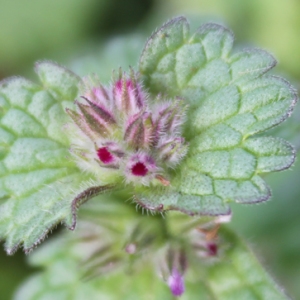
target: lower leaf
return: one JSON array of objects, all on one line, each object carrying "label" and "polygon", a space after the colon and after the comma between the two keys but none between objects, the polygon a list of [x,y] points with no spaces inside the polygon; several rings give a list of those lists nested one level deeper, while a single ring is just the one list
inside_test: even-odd
[{"label": "lower leaf", "polygon": [[[170,214],[165,218],[147,217],[137,214],[122,202],[113,201],[113,197],[98,197],[81,210],[81,216],[82,222],[75,233],[66,232],[58,239],[49,242],[38,249],[30,258],[31,265],[43,267],[44,271],[30,278],[17,292],[14,299],[30,300],[36,298],[54,298],[58,300],[73,299],[109,299],[114,300],[121,299],[174,299],[169,289],[167,279],[153,267],[159,265],[159,258],[166,245],[177,239],[177,245],[185,245],[190,249],[187,253],[188,265],[187,270],[184,276],[185,290],[180,299],[206,299],[210,300],[243,299],[261,300],[266,299],[279,300],[287,298],[260,265],[252,253],[241,239],[226,227],[221,227],[217,241],[217,255],[209,256],[205,252],[195,251],[194,244],[199,242],[200,231],[195,226],[187,228],[184,235],[169,237],[163,234],[163,228],[159,229],[155,224],[165,224],[171,234],[173,226],[182,228],[190,222],[191,218],[182,214]],[[137,243],[136,252],[130,252],[126,246],[128,234],[130,230],[137,233],[132,235],[138,242],[137,235],[152,234],[158,239],[165,238],[145,252]],[[83,280],[82,274],[86,272],[86,266],[98,271],[94,277],[88,280]],[[140,219],[147,222],[136,232],[135,226]],[[113,217],[109,216],[117,207],[123,212],[117,216]],[[110,262],[110,258],[118,257],[118,261]],[[151,225],[146,229],[145,224]],[[99,216],[94,219],[94,215]]]}]

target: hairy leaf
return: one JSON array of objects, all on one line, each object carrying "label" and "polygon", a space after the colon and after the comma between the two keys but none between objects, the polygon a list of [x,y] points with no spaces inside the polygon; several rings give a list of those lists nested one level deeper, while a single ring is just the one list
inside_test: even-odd
[{"label": "hairy leaf", "polygon": [[250,137],[281,123],[291,114],[297,99],[296,91],[284,79],[264,74],[277,64],[275,59],[265,51],[256,49],[245,50],[237,53],[232,53],[233,35],[228,29],[216,24],[204,24],[192,35],[189,30],[189,24],[185,18],[179,16],[165,24],[150,37],[145,47],[140,60],[140,71],[143,76],[146,87],[154,94],[161,93],[171,96],[181,96],[189,105],[184,136],[189,143],[189,154],[181,165],[172,182],[172,187],[156,193],[145,197],[140,196],[141,205],[151,208],[163,207],[167,209],[177,209],[192,214],[205,214],[214,215],[230,213],[228,202],[254,203],[268,200],[271,194],[269,187],[258,174],[287,169],[294,163],[295,151],[292,145],[278,138],[266,137]]},{"label": "hairy leaf", "polygon": [[0,202],[0,239],[6,239],[5,247],[7,252],[12,255],[22,243],[25,251],[29,251],[45,237],[50,229],[61,221],[70,226],[74,221],[74,211],[72,221],[71,203],[77,194],[92,184],[91,178],[81,173],[72,161],[68,150],[69,144],[67,125],[68,119],[64,109],[73,105],[74,99],[77,95],[77,87],[80,79],[72,73],[57,65],[49,62],[41,62],[36,64],[36,70],[42,85],[38,85],[22,78],[10,78],[1,82],[0,87]]}]

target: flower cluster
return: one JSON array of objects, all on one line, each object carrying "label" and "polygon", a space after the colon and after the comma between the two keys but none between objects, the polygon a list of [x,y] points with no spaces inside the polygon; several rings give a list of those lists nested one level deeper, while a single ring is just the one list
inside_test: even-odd
[{"label": "flower cluster", "polygon": [[67,109],[67,112],[76,125],[74,131],[71,151],[80,167],[84,170],[94,173],[101,183],[109,183],[121,180],[130,183],[149,186],[151,184],[170,185],[168,171],[176,166],[186,154],[187,146],[181,132],[186,107],[181,99],[166,101],[161,95],[153,99],[145,92],[135,73],[131,69],[130,76],[120,71],[119,76],[115,79],[110,87],[104,87],[97,79],[89,78],[84,80],[84,86],[81,99],[75,102],[77,110]]}]

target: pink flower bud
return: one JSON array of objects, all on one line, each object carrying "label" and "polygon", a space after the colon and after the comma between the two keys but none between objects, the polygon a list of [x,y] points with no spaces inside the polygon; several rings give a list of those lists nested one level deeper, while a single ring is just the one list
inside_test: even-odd
[{"label": "pink flower bud", "polygon": [[184,145],[184,138],[180,137],[172,137],[167,140],[161,140],[161,144],[157,146],[159,151],[158,151],[160,159],[171,166],[174,166],[180,162],[182,158],[186,155],[187,149],[186,145]]},{"label": "pink flower bud", "polygon": [[136,115],[129,119],[126,128],[124,136],[124,140],[135,149],[144,148],[148,148],[150,144],[152,137],[152,123],[151,114],[146,112],[139,115]]},{"label": "pink flower bud", "polygon": [[78,158],[78,166],[86,171],[90,171],[102,181],[110,183],[114,178],[118,180],[123,177],[125,184],[142,185],[159,184],[167,187],[171,184],[169,168],[174,168],[186,154],[187,150],[184,140],[181,136],[181,126],[184,120],[184,114],[185,108],[182,101],[164,101],[160,98],[156,99],[154,104],[149,100],[150,96],[145,93],[135,73],[131,70],[130,77],[121,71],[118,78],[114,81],[111,87],[104,87],[94,78],[85,79],[82,96],[84,102],[76,101],[77,111],[67,109],[68,114],[77,127],[72,126],[68,127],[76,131],[72,136],[73,140],[72,155]]},{"label": "pink flower bud", "polygon": [[[95,98],[97,101],[97,103],[104,105],[110,105],[110,98],[107,90],[106,90],[100,83],[98,87],[93,87],[92,90],[92,94]],[[85,97],[88,98],[90,97]]]},{"label": "pink flower bud", "polygon": [[114,91],[115,103],[117,107],[120,111],[123,111],[131,115],[136,113],[140,111],[145,105],[144,101],[143,101],[141,93],[141,89],[136,82],[135,78],[128,79],[124,76],[123,76],[117,81],[116,81],[113,89]]},{"label": "pink flower bud", "polygon": [[168,284],[171,291],[173,295],[177,297],[182,295],[184,293],[185,289],[184,280],[182,275],[178,272],[177,268],[174,267],[171,274],[168,279]]}]

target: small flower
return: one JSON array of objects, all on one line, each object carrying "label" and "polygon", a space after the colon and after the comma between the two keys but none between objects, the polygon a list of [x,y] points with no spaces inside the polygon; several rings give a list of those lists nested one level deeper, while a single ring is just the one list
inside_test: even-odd
[{"label": "small flower", "polygon": [[120,72],[119,77],[114,80],[111,87],[104,87],[94,78],[85,79],[81,99],[76,101],[77,110],[67,109],[67,112],[76,126],[71,126],[73,140],[71,152],[76,159],[78,166],[86,171],[94,173],[101,183],[112,183],[122,178],[124,183],[139,186],[148,186],[152,184],[166,185],[170,184],[170,169],[176,167],[187,153],[187,146],[181,134],[186,107],[182,100],[176,98],[174,101],[166,100],[161,96],[152,99],[144,90],[135,73],[132,70],[129,76]]},{"label": "small flower", "polygon": [[163,279],[164,279],[169,287],[172,294],[177,297],[182,295],[185,290],[184,275],[187,269],[187,258],[186,251],[179,245],[170,245],[163,250],[160,254],[160,259],[157,260],[159,273],[162,274]]},{"label": "small flower", "polygon": [[174,296],[180,296],[184,293],[185,289],[185,287],[183,277],[178,271],[175,267],[174,267],[170,276],[168,280],[168,284],[171,291]]}]

